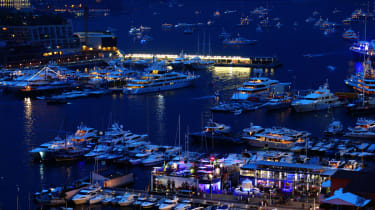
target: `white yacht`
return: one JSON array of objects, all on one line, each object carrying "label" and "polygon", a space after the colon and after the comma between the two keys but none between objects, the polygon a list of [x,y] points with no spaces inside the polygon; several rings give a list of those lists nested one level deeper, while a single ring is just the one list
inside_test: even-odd
[{"label": "white yacht", "polygon": [[349,132],[348,132],[344,135],[348,137],[361,138],[375,138],[375,121],[373,120],[361,118],[360,117],[357,121],[356,126],[353,128],[348,128]]},{"label": "white yacht", "polygon": [[74,81],[69,79],[66,75],[62,74],[66,69],[61,67],[52,65],[49,65],[42,68],[38,71],[33,70],[17,77],[11,81],[5,81],[2,83],[6,89],[14,90],[23,92],[44,91],[48,91],[52,90],[68,88],[72,87]]},{"label": "white yacht", "polygon": [[194,57],[189,60],[185,61],[184,63],[187,68],[197,70],[202,70],[209,69],[213,67],[214,63],[213,61],[203,60],[202,59],[198,57]]},{"label": "white yacht", "polygon": [[278,80],[272,80],[266,77],[253,77],[255,78],[250,78],[250,80],[242,84],[242,87],[237,88],[237,90],[232,96],[232,100],[251,100],[258,99],[260,95],[264,94],[269,93],[272,87],[280,83],[279,82]]},{"label": "white yacht", "polygon": [[367,60],[367,61],[362,63],[363,67],[363,71],[359,72],[356,74],[351,76],[349,79],[345,80],[345,84],[348,86],[361,93],[370,94],[375,94],[375,72],[371,64],[371,60]]},{"label": "white yacht", "polygon": [[142,164],[145,166],[153,166],[161,164],[165,161],[165,159],[163,155],[164,154],[158,153],[160,154],[153,154],[149,156],[143,160],[142,159]]},{"label": "white yacht", "polygon": [[255,133],[251,135],[248,133],[244,133],[241,137],[243,141],[247,142],[250,146],[257,147],[276,149],[289,149],[295,146],[301,145],[305,145],[307,140],[311,134],[305,131],[298,131],[286,128],[277,128],[267,128],[261,132]]},{"label": "white yacht", "polygon": [[87,188],[80,190],[77,194],[72,197],[72,202],[73,200],[74,204],[78,205],[87,203],[90,199],[94,198],[97,194],[97,191],[101,189],[97,187],[93,187],[95,188]]},{"label": "white yacht", "polygon": [[151,197],[149,198],[140,205],[142,209],[154,208],[153,207],[155,206],[158,199],[153,197]]},{"label": "white yacht", "polygon": [[181,201],[176,205],[174,209],[177,210],[185,210],[189,208],[190,206],[191,208],[191,201],[189,200],[183,200]]},{"label": "white yacht", "polygon": [[265,129],[262,127],[261,126],[253,125],[253,123],[250,123],[250,126],[248,128],[244,128],[242,131],[242,137],[248,137],[253,136],[253,135],[264,131]]},{"label": "white yacht", "polygon": [[105,195],[101,194],[96,194],[94,197],[90,198],[88,203],[91,204],[96,204],[102,202],[106,197]]},{"label": "white yacht", "polygon": [[127,193],[125,194],[124,194],[118,202],[119,205],[122,206],[128,206],[132,204],[135,200],[134,198],[134,194],[131,194]]},{"label": "white yacht", "polygon": [[134,79],[129,81],[127,85],[123,90],[123,94],[141,94],[146,93],[163,91],[181,88],[186,87],[193,85],[194,81],[199,78],[199,75],[194,75],[189,73],[185,74],[172,71],[168,69],[164,66],[156,65],[146,70],[147,72],[143,74],[140,79]]},{"label": "white yacht", "polygon": [[294,100],[291,105],[297,112],[305,112],[318,110],[322,110],[330,108],[337,107],[342,105],[342,103],[337,96],[336,96],[332,93],[331,92],[328,87],[328,83],[324,83],[326,84],[318,88],[318,90],[305,96],[300,99]]},{"label": "white yacht", "polygon": [[174,208],[177,205],[178,199],[176,196],[174,199],[168,199],[164,200],[164,201],[159,207],[160,210],[166,210]]}]

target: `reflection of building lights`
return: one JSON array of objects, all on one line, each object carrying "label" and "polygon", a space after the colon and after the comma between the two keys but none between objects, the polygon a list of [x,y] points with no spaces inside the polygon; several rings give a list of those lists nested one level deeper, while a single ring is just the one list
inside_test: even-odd
[{"label": "reflection of building lights", "polygon": [[40,164],[40,168],[39,173],[40,171],[40,178],[42,182],[44,179],[44,169],[43,164]]},{"label": "reflection of building lights", "polygon": [[243,78],[248,78],[251,72],[251,68],[245,67],[222,67],[218,66],[213,69],[213,76],[216,77],[222,78],[227,77],[229,76],[230,78],[234,76],[236,77]]},{"label": "reflection of building lights", "polygon": [[32,110],[32,105],[31,100],[28,96],[27,98],[24,98],[24,107],[25,125],[25,140],[28,144],[29,143],[31,138],[33,127]]},{"label": "reflection of building lights", "polygon": [[162,120],[164,111],[165,109],[165,100],[163,95],[162,94],[158,94],[157,99],[157,107],[156,105],[157,112],[159,115],[159,120]]},{"label": "reflection of building lights", "polygon": [[217,174],[215,175],[220,175],[220,168],[216,168],[215,173]]}]

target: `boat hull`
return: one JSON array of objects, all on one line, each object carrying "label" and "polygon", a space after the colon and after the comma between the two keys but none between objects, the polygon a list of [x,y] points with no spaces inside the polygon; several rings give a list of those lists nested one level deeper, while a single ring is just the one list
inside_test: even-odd
[{"label": "boat hull", "polygon": [[172,85],[169,84],[160,86],[152,87],[148,87],[133,89],[124,89],[123,92],[125,94],[132,95],[137,94],[141,94],[157,92],[165,91],[182,88],[192,86],[194,82],[195,79],[186,79],[186,80],[173,83]]},{"label": "boat hull", "polygon": [[346,133],[345,136],[345,137],[360,138],[371,139],[375,138],[375,133],[373,132],[369,132],[365,134],[363,133],[358,133],[348,132],[350,133]]},{"label": "boat hull", "polygon": [[251,139],[246,139],[249,146],[254,147],[264,148],[277,149],[288,150],[293,147],[296,145],[294,143],[286,144],[279,143],[268,141],[262,141]]},{"label": "boat hull", "polygon": [[73,203],[76,205],[80,205],[85,204],[88,202],[88,199],[73,199]]},{"label": "boat hull", "polygon": [[164,158],[163,160],[157,160],[150,162],[142,162],[142,165],[147,166],[153,166],[161,164],[164,162]]},{"label": "boat hull", "polygon": [[338,103],[326,104],[302,104],[294,105],[292,104],[293,107],[296,112],[307,112],[314,111],[323,110],[340,106],[342,105],[341,103],[337,102]]}]

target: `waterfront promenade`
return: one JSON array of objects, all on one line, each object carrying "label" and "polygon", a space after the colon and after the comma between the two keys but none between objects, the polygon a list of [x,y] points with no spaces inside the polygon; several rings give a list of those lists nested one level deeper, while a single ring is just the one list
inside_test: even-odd
[{"label": "waterfront promenade", "polygon": [[[201,206],[211,205],[218,206],[227,206],[233,209],[260,209],[264,210],[266,209],[271,210],[275,209],[279,210],[296,209],[314,209],[314,204],[312,200],[304,202],[291,200],[289,200],[280,205],[279,201],[268,197],[247,197],[236,196],[232,194],[202,194],[201,196],[189,198],[194,205]],[[126,192],[142,194],[146,194],[156,198],[160,199],[168,197],[172,197],[175,195],[169,194],[160,194],[152,193],[140,190],[131,190],[118,188],[114,189],[112,188],[106,190],[114,190],[116,195],[120,195]],[[320,205],[315,202],[315,209]],[[179,196],[180,199],[187,199],[187,197],[183,197]]]}]

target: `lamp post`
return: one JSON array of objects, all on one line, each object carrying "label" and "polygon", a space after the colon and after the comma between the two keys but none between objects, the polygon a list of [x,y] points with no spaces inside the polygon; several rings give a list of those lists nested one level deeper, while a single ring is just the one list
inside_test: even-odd
[{"label": "lamp post", "polygon": [[210,181],[210,198],[212,201],[212,193],[213,189],[212,184],[212,174],[208,174],[210,175],[208,176]]},{"label": "lamp post", "polygon": [[274,188],[270,189],[269,193],[270,191],[270,201],[269,206],[271,206],[272,202],[272,189]]}]

